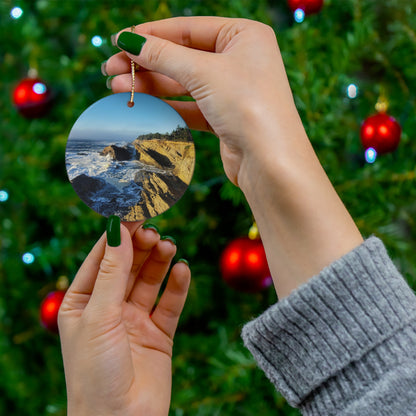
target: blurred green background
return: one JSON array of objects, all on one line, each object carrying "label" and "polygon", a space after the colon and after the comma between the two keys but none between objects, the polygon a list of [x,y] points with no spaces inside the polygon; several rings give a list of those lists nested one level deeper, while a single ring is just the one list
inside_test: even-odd
[{"label": "blurred green background", "polygon": [[[117,50],[110,44],[110,35],[123,28],[146,21],[181,15],[213,15],[256,19],[271,25],[276,31],[298,108],[309,136],[324,167],[364,236],[375,235],[382,237],[394,261],[415,289],[416,207],[415,169],[416,11],[416,0],[326,0],[322,12],[307,17],[303,23],[297,24],[285,0],[240,0],[52,1],[42,0],[10,1],[0,0],[0,104],[1,114],[0,154],[0,244],[0,414],[25,415],[66,415],[65,383],[58,336],[47,331],[39,324],[39,304],[62,274],[72,279],[86,254],[104,230],[106,220],[93,212],[80,201],[67,179],[64,158],[68,134],[77,117],[91,104],[110,93],[100,72],[100,64]],[[193,132],[197,158],[195,173],[190,187],[178,204],[154,220],[162,234],[175,236],[178,244],[178,256],[189,259],[193,275],[191,290],[175,341],[174,358],[174,379],[171,415],[298,415],[272,387],[243,346],[240,337],[241,326],[277,300],[273,289],[251,294],[236,292],[222,281],[218,261],[225,246],[238,236],[246,235],[253,219],[240,191],[226,180],[220,160],[218,140],[212,135]],[[389,112],[404,128],[400,145],[394,153],[381,156],[372,164],[366,163],[360,141],[360,122],[375,112],[374,106],[384,90],[389,103]],[[44,117],[33,119],[23,117],[13,105],[12,92],[32,67],[54,94],[53,107]],[[347,87],[352,83],[359,87],[358,97],[347,98]],[[10,11],[17,6],[24,12],[19,19],[11,18]],[[22,260],[23,253],[34,254],[34,262],[26,265]],[[97,47],[91,43],[93,36],[101,36],[103,43]]]}]

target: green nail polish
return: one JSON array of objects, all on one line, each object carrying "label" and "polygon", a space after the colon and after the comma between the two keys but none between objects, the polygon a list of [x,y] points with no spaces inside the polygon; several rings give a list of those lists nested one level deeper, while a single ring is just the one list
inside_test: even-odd
[{"label": "green nail polish", "polygon": [[116,42],[117,40],[117,34],[119,33],[114,33],[116,34],[112,34],[110,40],[111,38],[111,43],[113,46],[117,46]]},{"label": "green nail polish", "polygon": [[113,215],[108,218],[107,225],[107,239],[108,245],[112,247],[116,247],[120,245],[121,244],[120,227],[120,218],[117,216]]},{"label": "green nail polish", "polygon": [[143,46],[147,39],[143,37],[134,33],[125,31],[120,34],[117,41],[117,46],[122,49],[134,55],[139,55]]},{"label": "green nail polish", "polygon": [[176,245],[176,241],[173,237],[169,236],[163,236],[162,235],[161,240],[167,240],[171,241],[174,245]]},{"label": "green nail polish", "polygon": [[108,76],[108,74],[106,70],[107,59],[105,62],[104,60],[101,64],[101,72],[104,76]]},{"label": "green nail polish", "polygon": [[151,229],[157,232],[158,234],[159,232],[159,230],[157,226],[153,224],[147,223],[142,226],[143,229]]},{"label": "green nail polish", "polygon": [[185,259],[182,258],[178,260],[178,264],[180,262],[185,263],[189,268],[189,262]]},{"label": "green nail polish", "polygon": [[112,88],[112,79],[115,77],[111,76],[107,78],[106,81],[106,87],[111,90]]}]

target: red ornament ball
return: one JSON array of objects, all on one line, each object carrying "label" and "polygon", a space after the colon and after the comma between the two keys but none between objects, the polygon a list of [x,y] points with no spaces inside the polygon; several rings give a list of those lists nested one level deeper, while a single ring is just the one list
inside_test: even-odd
[{"label": "red ornament ball", "polygon": [[243,292],[258,292],[268,287],[273,283],[267,262],[263,245],[260,239],[251,239],[247,237],[242,237],[234,240],[228,244],[222,254],[220,261],[220,267],[223,279],[229,286]]},{"label": "red ornament ball", "polygon": [[43,326],[50,331],[57,333],[58,331],[58,323],[57,321],[59,309],[61,305],[66,292],[67,291],[59,290],[58,291],[50,292],[44,299],[41,304],[40,309],[40,319]]},{"label": "red ornament ball", "polygon": [[401,126],[394,118],[385,113],[379,113],[367,118],[363,123],[361,127],[361,140],[362,144],[365,149],[372,148],[376,150],[377,154],[383,154],[393,152],[399,145],[401,134]]},{"label": "red ornament ball", "polygon": [[317,13],[321,10],[323,6],[324,0],[288,0],[288,4],[290,9],[294,12],[299,9],[303,10],[305,13],[305,15],[314,14],[312,13]]},{"label": "red ornament ball", "polygon": [[52,99],[50,90],[44,82],[38,78],[25,78],[16,87],[13,92],[13,102],[20,114],[28,118],[36,118],[41,117],[49,111]]}]

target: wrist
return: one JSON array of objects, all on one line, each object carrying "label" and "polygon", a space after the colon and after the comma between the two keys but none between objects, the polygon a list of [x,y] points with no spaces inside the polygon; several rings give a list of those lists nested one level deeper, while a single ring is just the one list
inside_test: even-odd
[{"label": "wrist", "polygon": [[318,273],[325,267],[359,245],[363,240],[351,217],[339,198],[317,158],[302,126],[297,123],[287,127],[281,126],[276,127],[277,135],[265,130],[260,134],[269,134],[268,138],[256,149],[246,154],[242,161],[239,177],[239,185],[244,193],[255,217],[265,249],[278,297],[283,297]]},{"label": "wrist", "polygon": [[[238,176],[238,185],[248,198],[253,193],[261,195],[267,190],[269,194],[271,189],[284,188],[291,185],[292,180],[289,175],[290,171],[296,172],[300,169],[307,170],[312,166],[320,166],[303,126],[299,116],[296,110],[292,111],[288,110],[284,116],[273,114],[264,114],[260,117],[253,117],[253,122],[249,122],[250,126],[246,131],[245,141],[247,146],[242,158]],[[274,119],[278,120],[285,119],[284,123],[273,122]]]}]

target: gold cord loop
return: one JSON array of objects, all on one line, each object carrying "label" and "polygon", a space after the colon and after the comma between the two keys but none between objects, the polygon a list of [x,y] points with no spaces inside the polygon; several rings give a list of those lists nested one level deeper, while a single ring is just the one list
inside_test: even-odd
[{"label": "gold cord loop", "polygon": [[[129,108],[134,106],[134,102],[135,82],[135,77],[136,65],[134,61],[132,59],[131,61],[131,94],[130,99],[127,104]],[[131,32],[134,32],[135,26],[132,26],[131,28]]]}]

